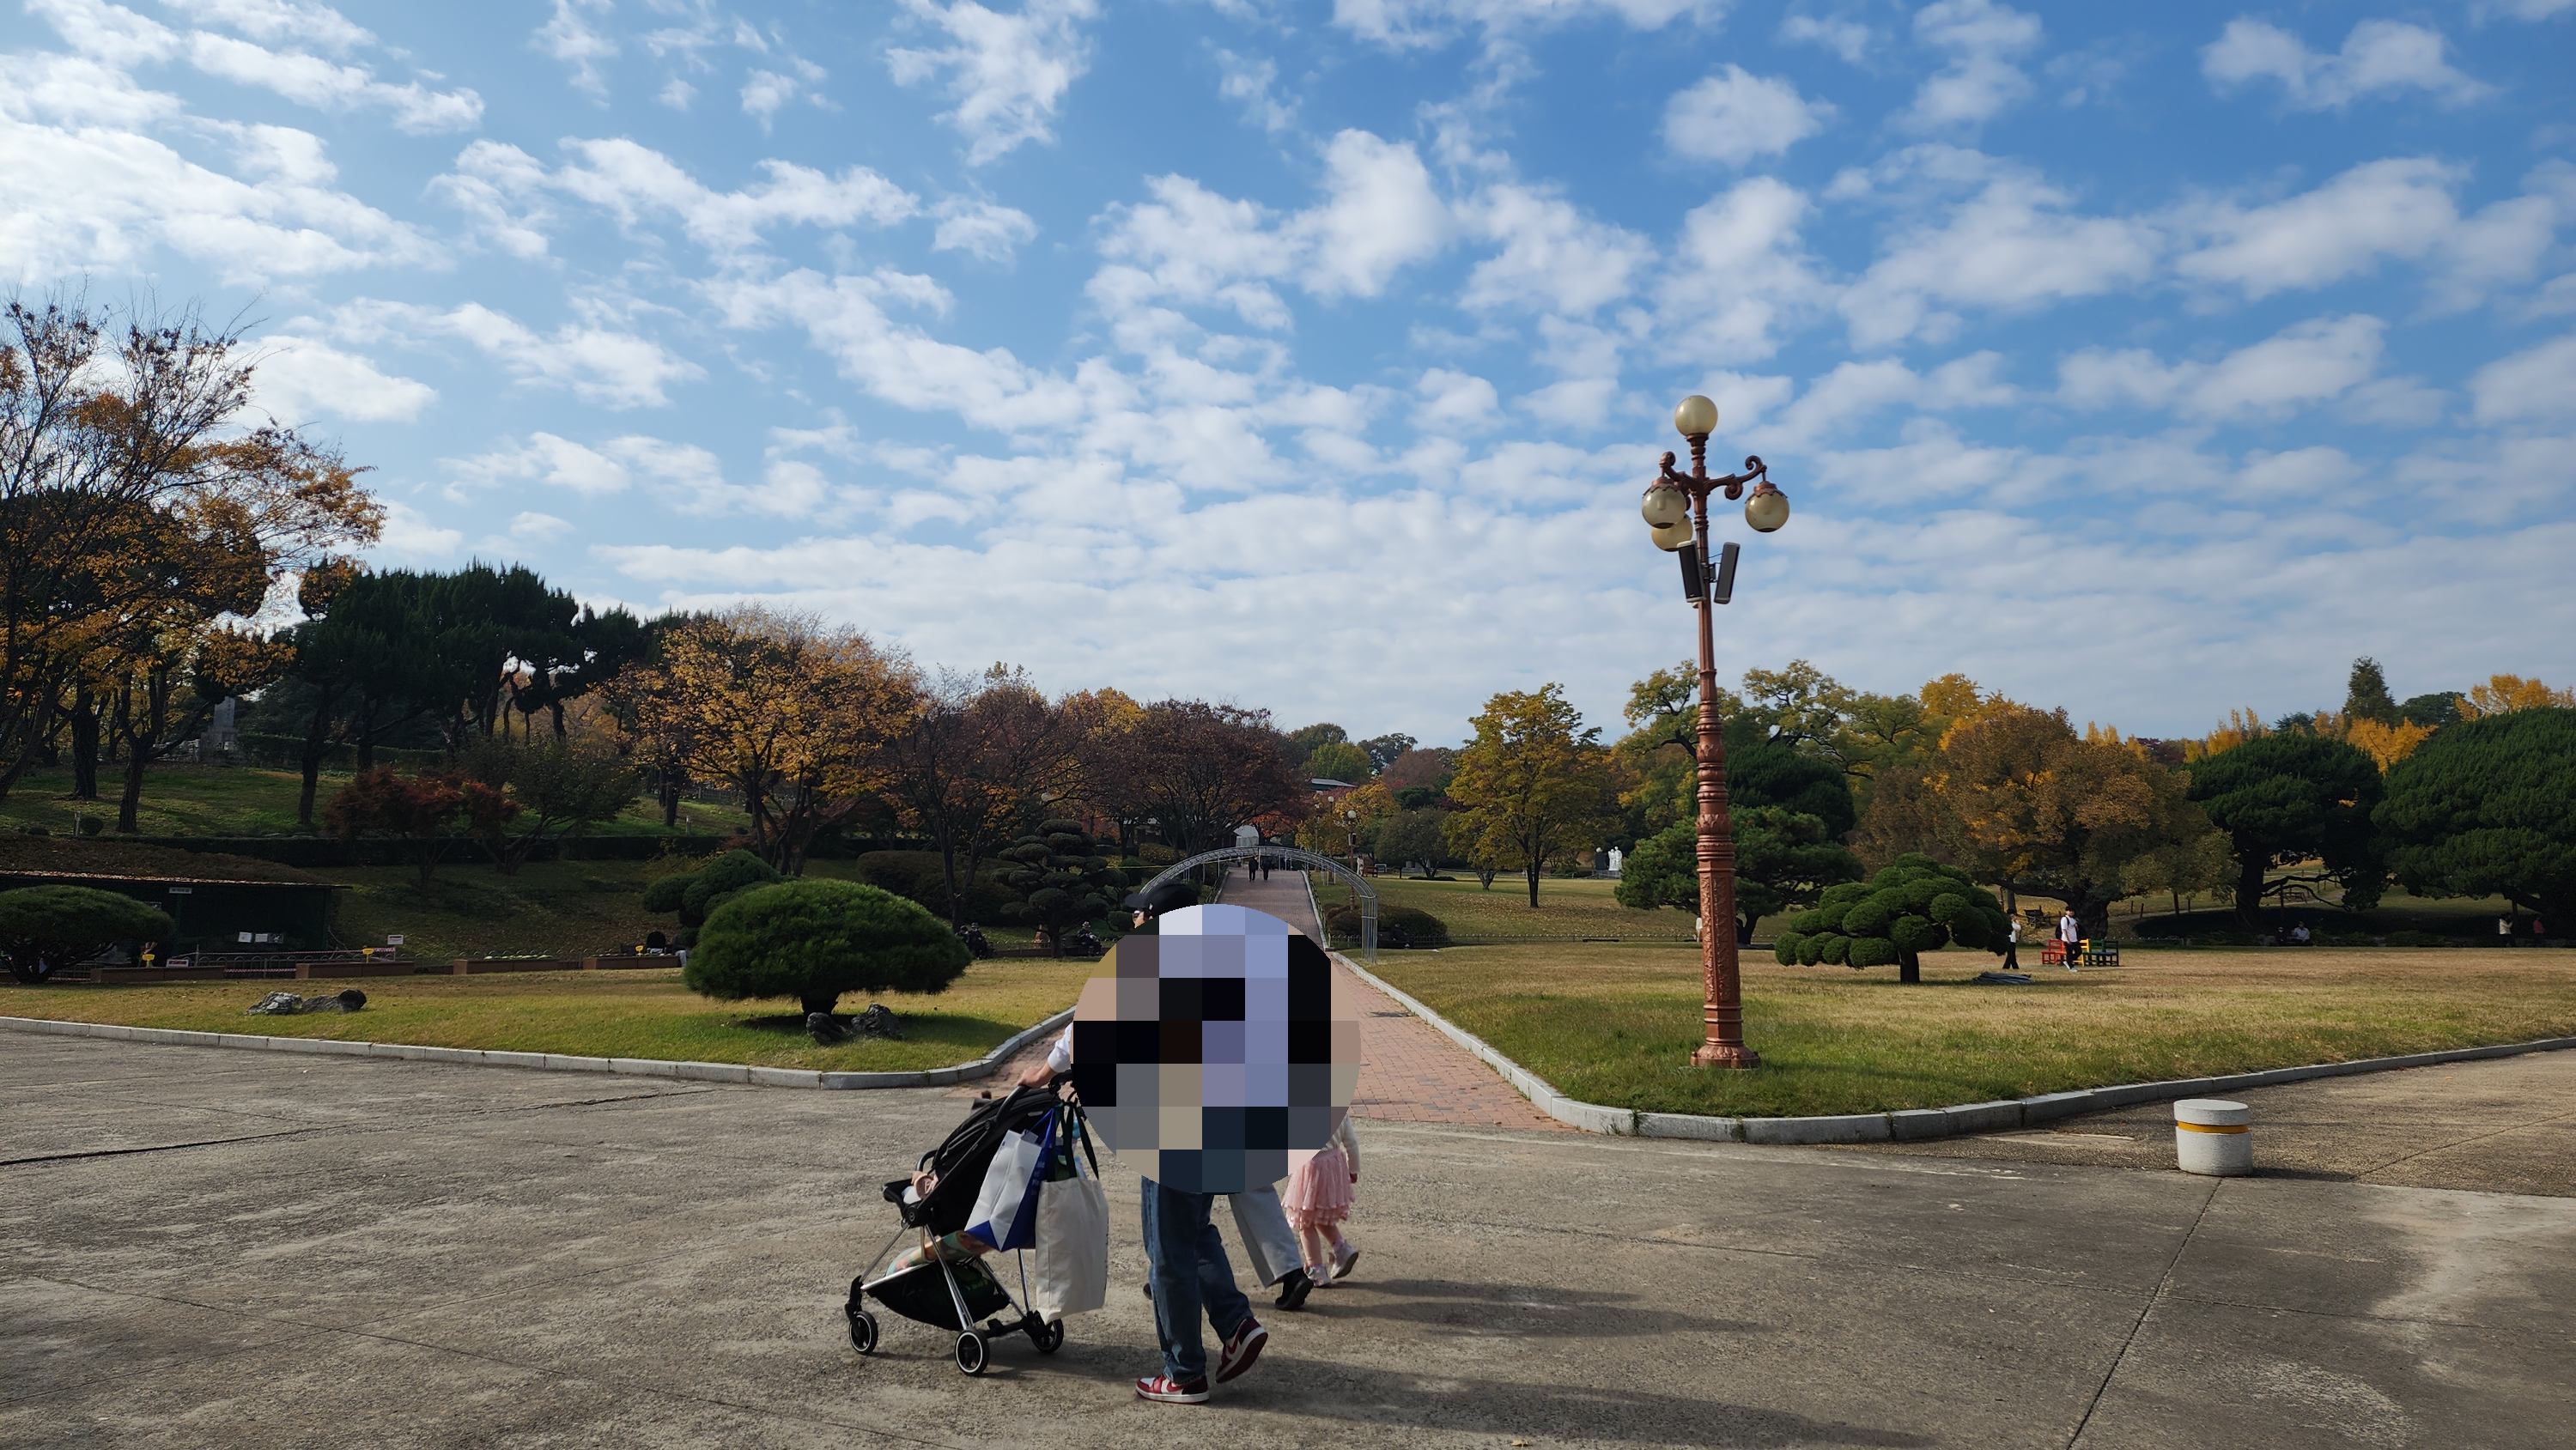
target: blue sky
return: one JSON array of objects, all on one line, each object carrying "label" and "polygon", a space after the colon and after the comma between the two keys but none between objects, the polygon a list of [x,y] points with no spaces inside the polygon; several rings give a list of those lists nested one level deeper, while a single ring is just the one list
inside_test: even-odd
[{"label": "blue sky", "polygon": [[756,598],[852,622],[934,664],[1026,663],[1048,685],[1200,695],[1449,741],[1488,693],[1557,680],[1613,730],[1626,683],[1688,651],[1691,615],[1634,510],[1682,393],[1707,391],[1724,412],[1714,458],[1762,453],[1797,509],[1783,533],[1748,541],[1720,670],[1809,658],[1852,685],[1895,692],[1956,669],[2020,698],[2146,734],[2199,734],[2233,705],[2272,714],[2337,704],[2351,657],[2376,654],[2401,696],[2513,672],[2576,675],[2576,0],[2405,6],[1736,4],[1659,0],[1050,0],[726,7],[681,0],[327,6],[308,0],[28,0],[0,17],[0,280],[120,302],[143,291],[259,320],[266,409],[344,441],[394,509],[381,563],[521,559],[589,598],[652,610]]}]

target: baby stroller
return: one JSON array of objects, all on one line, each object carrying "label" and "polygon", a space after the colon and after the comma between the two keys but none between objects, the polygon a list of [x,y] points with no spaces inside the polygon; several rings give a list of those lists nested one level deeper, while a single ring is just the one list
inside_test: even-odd
[{"label": "baby stroller", "polygon": [[[1059,1098],[1050,1087],[1019,1086],[1004,1098],[981,1100],[944,1142],[920,1158],[919,1167],[938,1174],[927,1196],[915,1196],[910,1178],[885,1183],[883,1195],[898,1211],[903,1223],[851,1285],[845,1310],[852,1344],[862,1355],[872,1354],[879,1340],[879,1322],[863,1301],[870,1299],[899,1315],[956,1334],[955,1361],[961,1373],[980,1376],[990,1361],[992,1339],[1025,1332],[1040,1353],[1053,1354],[1064,1343],[1064,1322],[1021,1307],[1029,1298],[1026,1245],[1004,1236],[1018,1260],[1020,1294],[1017,1301],[980,1256],[953,1261],[937,1252],[938,1240],[967,1228],[998,1151],[1010,1136],[1045,1131],[1045,1154],[1070,1156],[1071,1139],[1079,1141],[1096,1180],[1099,1169],[1080,1108]],[[909,1235],[917,1236],[929,1260],[871,1279],[895,1245]]]}]

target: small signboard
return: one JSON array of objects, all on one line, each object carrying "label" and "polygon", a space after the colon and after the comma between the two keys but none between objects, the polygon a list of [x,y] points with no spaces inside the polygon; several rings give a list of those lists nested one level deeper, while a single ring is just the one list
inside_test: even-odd
[{"label": "small signboard", "polygon": [[185,886],[172,886],[167,888],[169,894],[193,894],[193,887]]},{"label": "small signboard", "polygon": [[386,939],[386,946],[391,947],[399,947],[405,944],[405,936],[401,934],[389,934]]}]

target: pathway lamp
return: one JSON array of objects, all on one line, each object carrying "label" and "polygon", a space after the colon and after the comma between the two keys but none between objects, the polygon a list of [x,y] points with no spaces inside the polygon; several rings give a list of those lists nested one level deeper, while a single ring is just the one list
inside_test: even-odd
[{"label": "pathway lamp", "polygon": [[1712,478],[1705,467],[1706,443],[1720,416],[1716,404],[1702,395],[1684,398],[1673,414],[1676,428],[1689,442],[1692,466],[1687,474],[1676,471],[1674,453],[1663,453],[1658,475],[1645,492],[1640,512],[1657,547],[1680,556],[1686,593],[1697,615],[1699,697],[1694,756],[1697,776],[1697,852],[1700,932],[1703,960],[1705,1041],[1692,1055],[1692,1065],[1750,1069],[1760,1058],[1745,1044],[1742,1023],[1732,847],[1721,727],[1716,704],[1713,609],[1730,601],[1740,546],[1727,541],[1713,566],[1710,553],[1708,500],[1721,491],[1729,502],[1746,496],[1744,520],[1757,533],[1775,532],[1789,519],[1789,500],[1770,480],[1760,457],[1746,457],[1742,473]]}]

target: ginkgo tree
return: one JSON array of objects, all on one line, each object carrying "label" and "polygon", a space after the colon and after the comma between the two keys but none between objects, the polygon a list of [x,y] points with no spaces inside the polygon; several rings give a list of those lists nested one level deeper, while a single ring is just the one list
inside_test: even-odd
[{"label": "ginkgo tree", "polygon": [[1616,802],[1609,752],[1599,741],[1599,727],[1587,727],[1558,684],[1551,682],[1534,691],[1496,693],[1474,719],[1475,737],[1460,753],[1448,794],[1460,807],[1443,826],[1451,847],[1471,862],[1515,867],[1524,875],[1530,906],[1537,907],[1541,875],[1549,858],[1588,844],[1615,822]]}]

